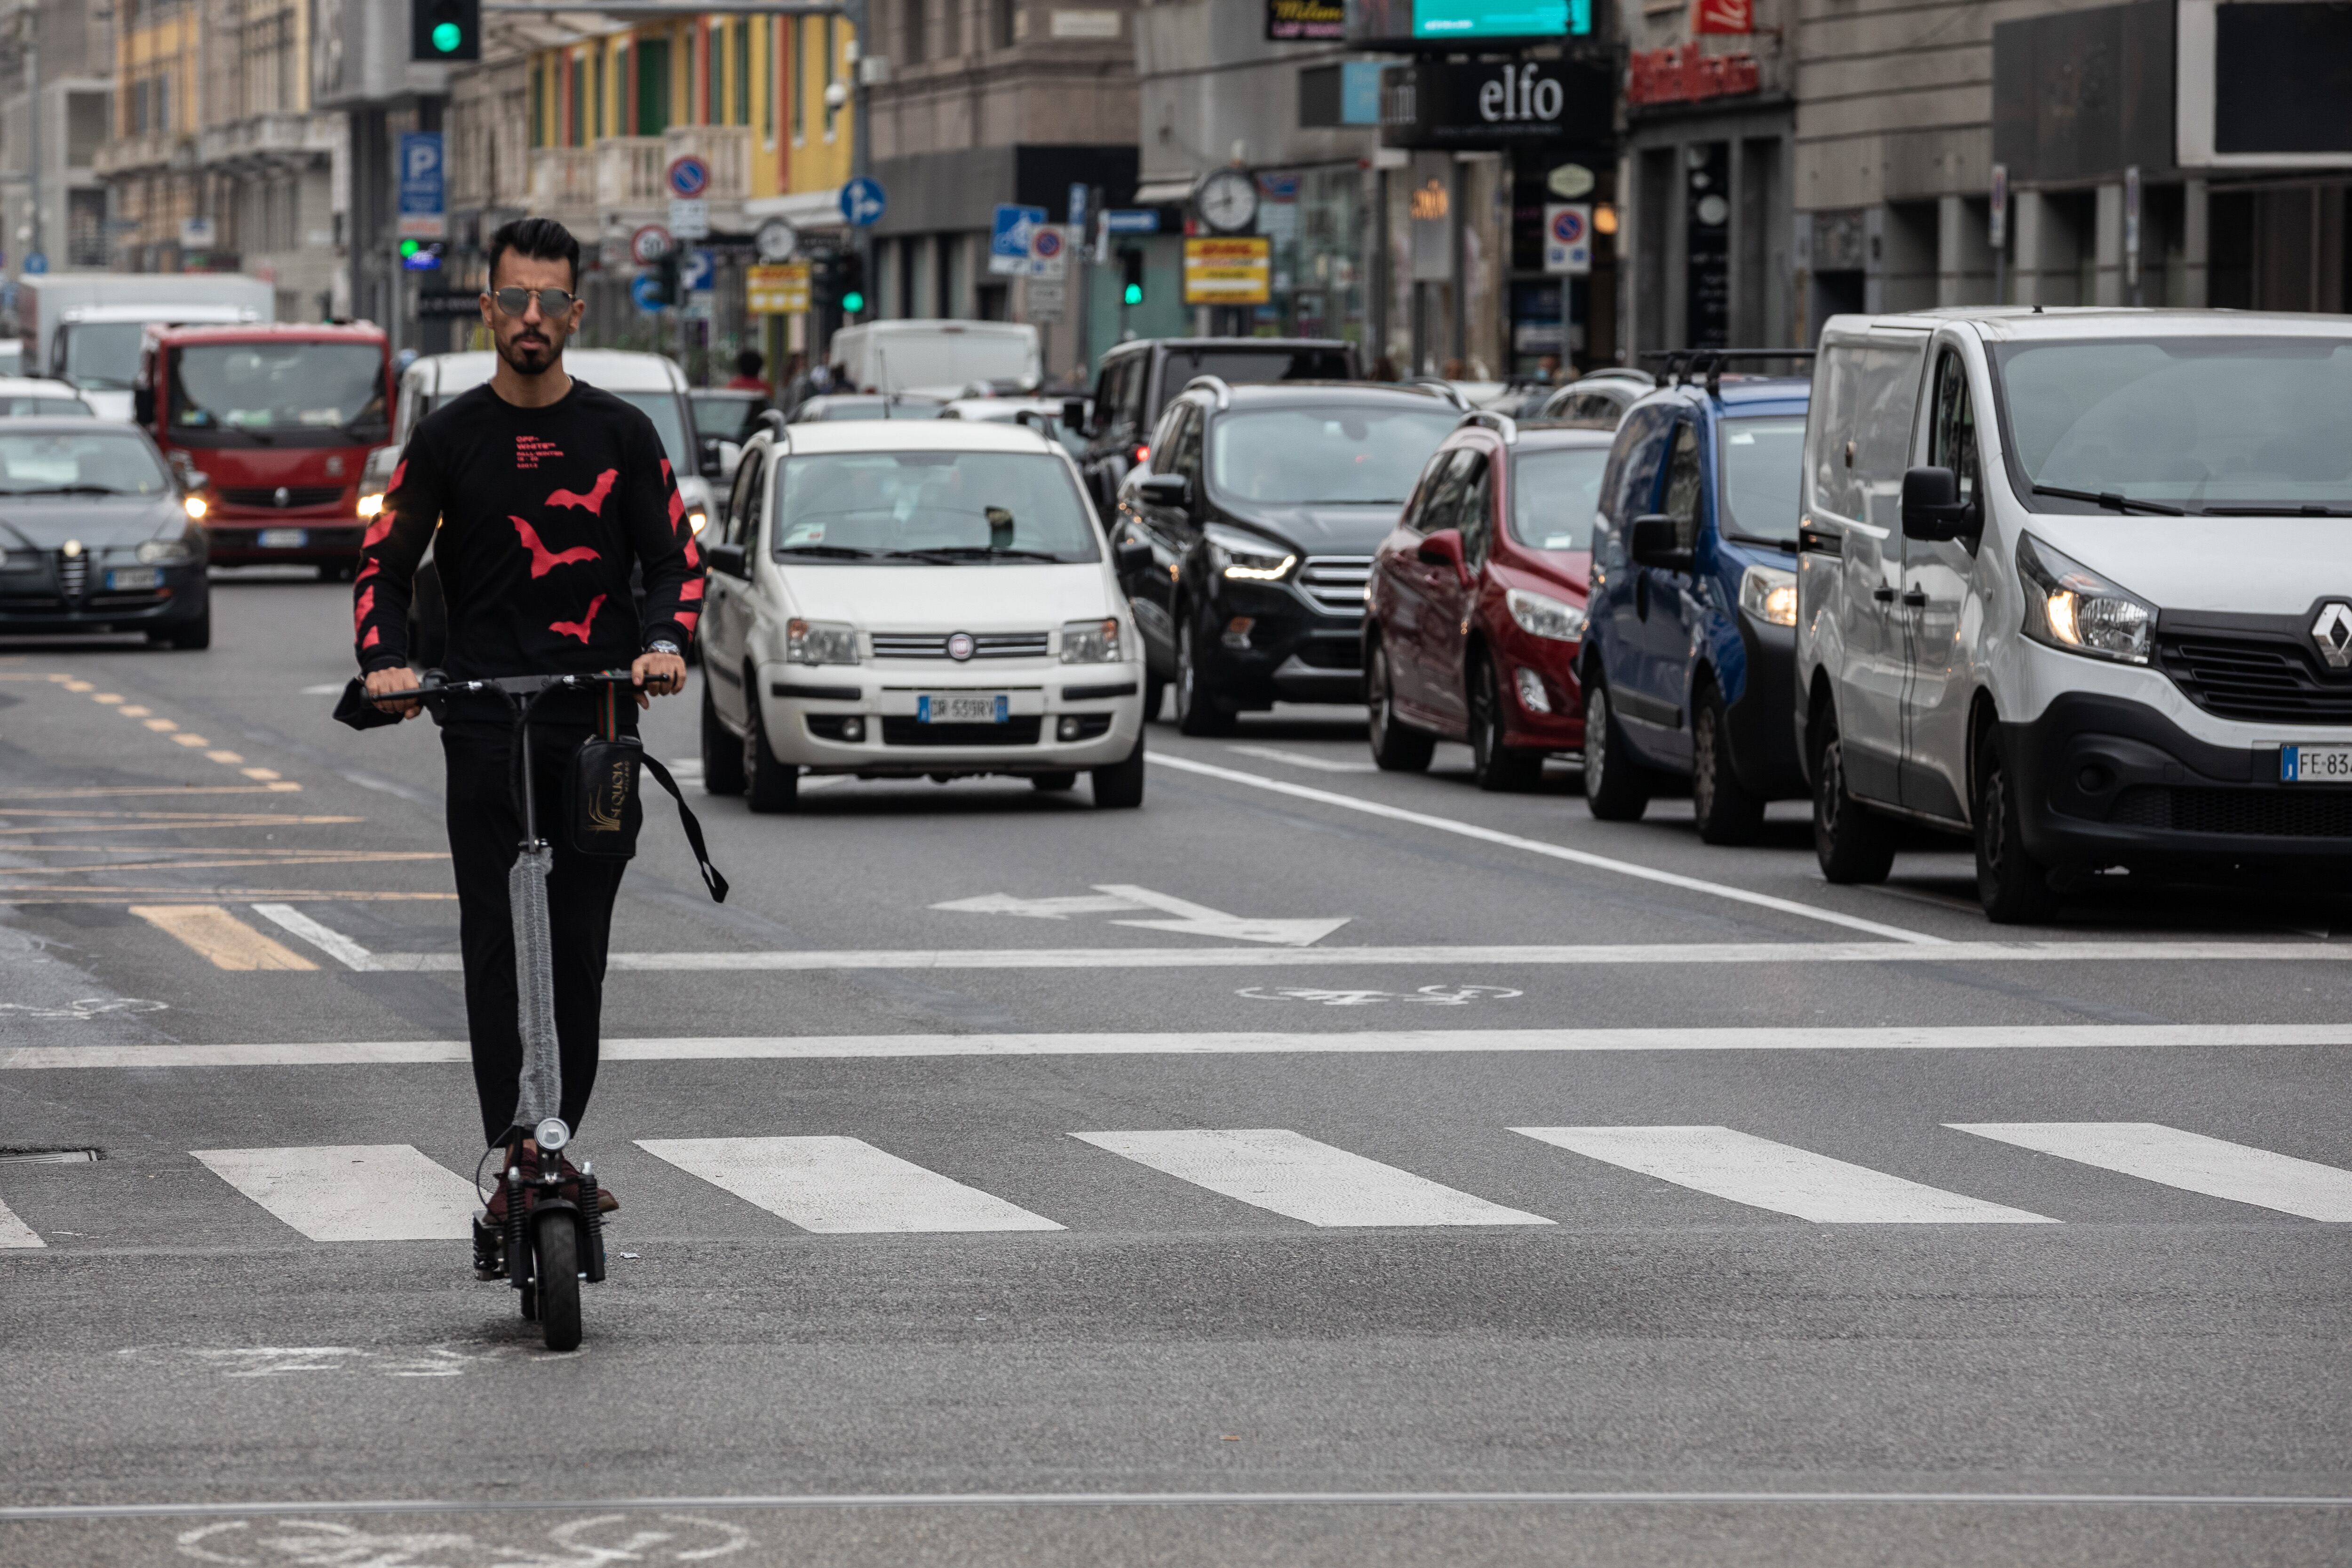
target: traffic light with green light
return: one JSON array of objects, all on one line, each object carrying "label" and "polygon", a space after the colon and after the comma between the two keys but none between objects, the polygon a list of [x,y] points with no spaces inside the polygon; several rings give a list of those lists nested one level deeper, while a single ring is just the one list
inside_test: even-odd
[{"label": "traffic light with green light", "polygon": [[864,292],[865,268],[863,255],[855,251],[843,253],[838,264],[837,272],[840,308],[845,316],[855,316],[866,310],[866,300]]},{"label": "traffic light with green light", "polygon": [[1125,306],[1139,306],[1144,302],[1145,293],[1144,254],[1139,249],[1127,249],[1120,252],[1122,277],[1121,304]]},{"label": "traffic light with green light", "polygon": [[412,16],[412,61],[423,62],[476,61],[480,58],[481,29],[481,0],[409,0]]}]

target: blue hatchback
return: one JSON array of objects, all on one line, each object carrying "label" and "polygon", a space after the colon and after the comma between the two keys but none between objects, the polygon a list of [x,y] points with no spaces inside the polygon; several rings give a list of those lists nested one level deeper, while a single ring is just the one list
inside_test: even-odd
[{"label": "blue hatchback", "polygon": [[1585,786],[1591,814],[1611,821],[1640,818],[1662,776],[1688,777],[1700,836],[1712,844],[1753,838],[1769,799],[1806,795],[1792,722],[1800,479],[1810,382],[1791,377],[1715,375],[1702,383],[1679,376],[1632,406],[1620,426],[1602,482],[1593,542],[1588,624],[1580,672],[1585,696]]}]

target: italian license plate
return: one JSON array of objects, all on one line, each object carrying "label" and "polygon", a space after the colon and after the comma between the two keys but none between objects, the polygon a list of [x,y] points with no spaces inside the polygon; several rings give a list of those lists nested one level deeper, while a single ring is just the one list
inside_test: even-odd
[{"label": "italian license plate", "polygon": [[257,546],[268,549],[299,548],[308,544],[308,530],[279,528],[259,530],[257,538]]},{"label": "italian license plate", "polygon": [[926,724],[965,723],[1003,724],[1009,719],[1009,697],[1005,693],[974,692],[920,694],[917,700],[917,722]]},{"label": "italian license plate", "polygon": [[2282,783],[2352,784],[2352,744],[2329,744],[2309,745],[2287,744],[2281,748],[2280,776]]},{"label": "italian license plate", "polygon": [[110,570],[106,574],[105,585],[109,591],[152,589],[162,585],[163,574],[161,569],[150,566]]}]

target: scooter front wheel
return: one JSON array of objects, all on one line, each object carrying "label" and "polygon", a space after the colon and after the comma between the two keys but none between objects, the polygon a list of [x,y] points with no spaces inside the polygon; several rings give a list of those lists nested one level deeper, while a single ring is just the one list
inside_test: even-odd
[{"label": "scooter front wheel", "polygon": [[582,1339],[581,1285],[578,1258],[579,1232],[575,1215],[567,1210],[543,1214],[537,1220],[536,1253],[538,1309],[548,1350],[567,1352],[577,1348]]}]

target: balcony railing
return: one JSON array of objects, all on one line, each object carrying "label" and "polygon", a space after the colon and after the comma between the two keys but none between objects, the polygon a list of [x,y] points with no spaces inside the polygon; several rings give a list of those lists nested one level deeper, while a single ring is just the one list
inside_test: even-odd
[{"label": "balcony railing", "polygon": [[593,144],[595,170],[594,185],[596,204],[600,208],[650,207],[666,202],[669,196],[662,176],[667,161],[662,136],[606,137]]},{"label": "balcony railing", "polygon": [[541,213],[592,210],[597,205],[594,153],[590,148],[541,147],[530,151],[530,202],[534,211]]}]

